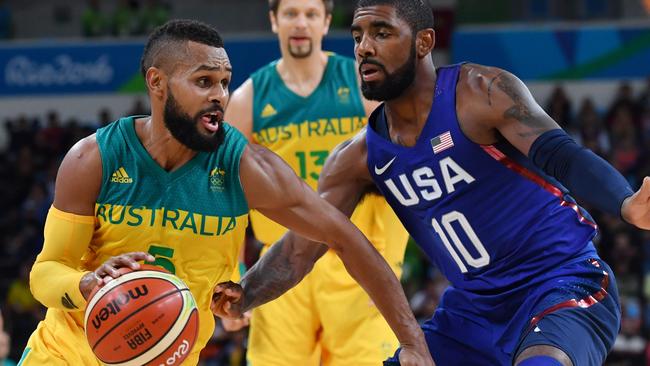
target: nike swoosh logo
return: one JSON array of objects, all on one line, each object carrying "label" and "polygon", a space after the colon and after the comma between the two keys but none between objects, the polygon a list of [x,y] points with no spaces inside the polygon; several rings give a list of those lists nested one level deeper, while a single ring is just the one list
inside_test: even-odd
[{"label": "nike swoosh logo", "polygon": [[378,175],[382,175],[390,166],[394,161],[396,158],[396,156],[387,163],[383,166],[384,167],[378,168],[375,164],[375,174]]}]

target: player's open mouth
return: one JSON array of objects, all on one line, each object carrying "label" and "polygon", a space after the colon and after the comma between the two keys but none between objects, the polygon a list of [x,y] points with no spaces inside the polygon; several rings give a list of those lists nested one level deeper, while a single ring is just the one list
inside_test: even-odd
[{"label": "player's open mouth", "polygon": [[307,37],[291,37],[289,38],[290,42],[295,43],[300,43],[304,42],[309,41],[309,38]]},{"label": "player's open mouth", "polygon": [[366,82],[375,81],[381,76],[381,68],[378,66],[373,64],[367,63],[365,63],[360,66],[359,71],[361,75],[362,80]]},{"label": "player's open mouth", "polygon": [[209,131],[214,133],[218,131],[219,127],[219,123],[223,120],[223,113],[219,111],[214,111],[216,112],[211,112],[203,115],[201,118],[202,125]]}]

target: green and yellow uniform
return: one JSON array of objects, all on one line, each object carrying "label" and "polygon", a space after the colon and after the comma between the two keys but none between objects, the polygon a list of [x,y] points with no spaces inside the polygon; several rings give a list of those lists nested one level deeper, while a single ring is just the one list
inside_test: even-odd
[{"label": "green and yellow uniform", "polygon": [[[366,293],[348,274],[339,258],[331,251],[318,261],[312,272],[297,286],[281,297],[253,311],[249,343],[248,360],[252,366],[320,365],[321,358],[324,365],[377,365],[390,356],[398,346],[397,339]],[[276,70],[277,61],[271,63],[253,74],[253,141],[270,149],[282,157],[312,188],[316,189],[318,177],[329,153],[339,144],[353,136],[365,127],[367,121],[357,83],[355,65],[352,59],[330,54],[321,82],[309,97],[299,96],[287,88]],[[352,220],[370,240],[399,276],[408,234],[383,198],[371,195],[354,212]],[[268,247],[275,242],[286,232],[285,228],[252,210],[251,223],[256,237]]]},{"label": "green and yellow uniform", "polygon": [[[58,240],[64,244],[67,240],[56,236],[74,235],[62,228],[71,220],[83,221],[72,228],[88,223],[92,231],[90,244],[81,258],[70,258],[68,263],[79,263],[77,270],[81,272],[95,269],[112,256],[135,251],[149,252],[157,259],[152,264],[161,266],[181,278],[188,286],[197,302],[200,328],[197,341],[184,364],[196,366],[200,352],[213,334],[214,320],[210,307],[213,288],[217,283],[228,280],[238,264],[237,260],[248,222],[248,207],[239,178],[240,159],[247,143],[245,138],[237,130],[226,124],[222,125],[226,134],[224,144],[212,153],[200,152],[176,171],[168,172],[159,166],[147,152],[136,135],[133,117],[121,119],[97,131],[96,138],[101,156],[103,175],[101,189],[96,202],[95,216],[77,216],[51,208],[45,228],[46,246],[48,240]],[[84,302],[79,293],[66,294],[59,303],[44,304],[49,307],[45,320],[40,323],[28,342],[22,361],[23,365],[91,365],[98,364],[85,338],[83,330]],[[44,250],[37,259],[37,265],[47,260],[50,253]],[[41,291],[53,292],[47,298],[61,296],[60,289],[53,288]],[[32,282],[47,283],[41,272],[41,277],[32,277]],[[47,276],[58,276],[53,269]]]}]

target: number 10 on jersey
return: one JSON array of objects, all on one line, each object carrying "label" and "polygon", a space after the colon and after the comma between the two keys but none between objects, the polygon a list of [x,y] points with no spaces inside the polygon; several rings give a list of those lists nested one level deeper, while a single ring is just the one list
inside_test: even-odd
[{"label": "number 10 on jersey", "polygon": [[[434,217],[432,220],[432,226],[440,238],[452,257],[459,267],[462,273],[468,272],[465,262],[472,267],[479,268],[486,266],[490,263],[490,257],[485,248],[466,218],[463,214],[457,211],[452,211],[442,216],[439,223]],[[470,253],[458,236],[455,229],[452,225],[453,222],[457,222],[463,230],[466,236],[474,247],[479,256],[476,258]],[[458,253],[463,257],[461,259]]]}]

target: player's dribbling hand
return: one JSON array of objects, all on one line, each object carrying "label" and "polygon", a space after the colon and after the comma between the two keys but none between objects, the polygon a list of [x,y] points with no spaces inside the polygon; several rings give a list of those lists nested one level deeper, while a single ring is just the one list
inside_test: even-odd
[{"label": "player's dribbling hand", "polygon": [[429,351],[426,346],[419,346],[421,347],[401,345],[401,350],[399,354],[399,358],[400,366],[436,366],[432,359]]},{"label": "player's dribbling hand", "polygon": [[241,302],[242,304],[243,290],[239,284],[229,281],[228,282],[224,282],[217,285],[214,290],[211,305],[212,313],[221,318],[240,319],[242,316]]},{"label": "player's dribbling hand", "polygon": [[220,318],[224,329],[229,332],[234,332],[238,331],[247,326],[249,326],[251,314],[248,310],[247,312],[243,313],[241,317],[237,319],[225,318]]},{"label": "player's dribbling hand", "polygon": [[139,261],[145,260],[151,262],[155,261],[155,258],[150,254],[143,252],[131,252],[112,257],[107,260],[94,271],[87,274],[82,277],[79,287],[81,292],[85,299],[88,299],[88,297],[92,291],[96,286],[102,286],[111,280],[117,278],[123,274],[120,270],[122,268],[128,268],[132,270],[140,270],[140,265]]},{"label": "player's dribbling hand", "polygon": [[629,197],[624,200],[621,209],[621,215],[623,219],[629,223],[634,225],[641,229],[650,230],[650,177],[645,177],[639,190]]}]

